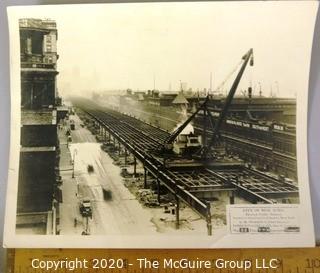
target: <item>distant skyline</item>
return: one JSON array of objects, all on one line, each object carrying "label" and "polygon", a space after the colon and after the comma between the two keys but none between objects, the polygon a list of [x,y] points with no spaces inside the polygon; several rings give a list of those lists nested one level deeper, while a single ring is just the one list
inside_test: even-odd
[{"label": "distant skyline", "polygon": [[[254,95],[259,95],[260,86],[264,96],[275,95],[279,97],[292,97],[306,87],[308,81],[314,23],[312,14],[317,12],[316,2],[268,2],[255,2],[210,2],[110,4],[87,5],[43,6],[25,10],[26,17],[49,18],[56,20],[58,32],[58,53],[60,57],[58,61],[58,90],[61,95],[84,95],[93,91],[126,89],[141,90],[156,89],[166,91],[180,90],[180,81],[186,83],[194,91],[210,88],[210,74],[212,71],[212,86],[214,90],[223,82],[250,48],[254,49],[255,67],[247,67],[236,94],[249,87],[251,82],[254,89]],[[225,84],[225,89],[229,88],[235,77],[235,73]]]}]

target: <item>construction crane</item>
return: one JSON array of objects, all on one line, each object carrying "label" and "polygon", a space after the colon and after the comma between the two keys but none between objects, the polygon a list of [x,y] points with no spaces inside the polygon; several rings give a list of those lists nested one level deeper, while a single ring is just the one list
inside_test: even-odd
[{"label": "construction crane", "polygon": [[254,66],[253,51],[252,47],[242,58],[241,62],[243,62],[241,67],[235,79],[225,100],[224,104],[217,120],[215,122],[207,106],[210,99],[208,94],[205,100],[191,116],[169,136],[164,142],[164,144],[159,147],[159,151],[163,153],[167,153],[172,151],[174,142],[179,135],[201,110],[205,111],[204,112],[206,118],[206,115],[209,119],[213,134],[208,144],[204,143],[198,151],[194,155],[195,158],[207,159],[210,152],[211,148],[215,143],[220,136],[219,131],[220,133],[221,126],[227,114],[229,108],[233,99],[238,86],[246,67],[250,60],[250,65]]},{"label": "construction crane", "polygon": [[[226,98],[222,109],[217,120],[214,125],[213,129],[213,133],[208,145],[203,145],[199,152],[199,155],[200,153],[202,159],[206,159],[211,148],[219,137],[220,137],[220,132],[221,126],[227,114],[232,101],[243,74],[248,63],[250,60],[250,66],[253,66],[254,64],[253,50],[252,48],[242,57],[243,63],[238,73],[236,78],[231,87],[227,97]],[[211,118],[212,118],[209,110],[208,112],[211,120]]]}]

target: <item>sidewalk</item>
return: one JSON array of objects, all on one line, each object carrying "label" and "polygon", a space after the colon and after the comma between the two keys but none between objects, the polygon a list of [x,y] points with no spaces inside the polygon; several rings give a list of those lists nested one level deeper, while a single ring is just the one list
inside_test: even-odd
[{"label": "sidewalk", "polygon": [[[58,129],[58,136],[60,143],[60,161],[59,165],[60,169],[60,174],[63,182],[61,187],[62,193],[62,202],[60,205],[60,224],[58,228],[61,235],[72,234],[81,234],[84,229],[82,222],[82,217],[79,211],[79,201],[77,195],[77,183],[76,178],[72,178],[72,171],[73,167],[72,162],[72,156],[68,147],[66,132],[69,127],[69,120],[64,124],[61,123],[61,129]],[[75,218],[77,218],[77,224],[75,224]]]}]

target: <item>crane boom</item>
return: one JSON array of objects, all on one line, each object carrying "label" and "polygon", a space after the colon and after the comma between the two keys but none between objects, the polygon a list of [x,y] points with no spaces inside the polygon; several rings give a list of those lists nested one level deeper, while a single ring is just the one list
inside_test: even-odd
[{"label": "crane boom", "polygon": [[207,103],[209,102],[209,94],[205,100],[192,115],[167,138],[164,142],[158,149],[160,151],[163,149],[168,150],[172,149],[172,145],[175,140],[179,135],[194,118],[198,114],[200,110],[204,110],[208,115],[210,119],[210,123],[213,130],[213,135],[209,142],[209,145],[205,145],[199,149],[196,155],[201,155],[201,158],[207,158],[207,155],[211,147],[214,143],[219,133],[222,123],[226,116],[231,103],[236,91],[245,69],[250,59],[250,65],[253,65],[253,50],[252,48],[242,57],[243,63],[239,71],[235,80],[232,85],[228,95],[225,100],[224,105],[217,120],[213,125],[213,118],[210,112],[207,107]]},{"label": "crane boom", "polygon": [[209,100],[209,96],[207,96],[205,100],[191,116],[180,126],[166,139],[165,144],[172,144],[177,137],[191,121],[197,114],[200,110],[204,108],[204,107],[207,103]]},{"label": "crane boom", "polygon": [[222,123],[226,116],[229,108],[233,99],[238,86],[246,67],[250,59],[250,65],[253,66],[253,49],[251,48],[242,58],[244,61],[239,71],[235,80],[232,85],[227,97],[226,98],[224,105],[218,119],[215,124],[213,131],[213,134],[210,140],[208,145],[201,148],[200,153],[202,158],[206,158],[208,153],[218,136]]}]

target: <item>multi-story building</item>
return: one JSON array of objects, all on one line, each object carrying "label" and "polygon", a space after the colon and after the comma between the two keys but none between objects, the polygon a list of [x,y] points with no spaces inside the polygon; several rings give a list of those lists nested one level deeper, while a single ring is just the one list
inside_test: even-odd
[{"label": "multi-story building", "polygon": [[50,20],[30,19],[19,19],[20,37],[21,71],[21,140],[18,191],[17,210],[17,232],[20,233],[30,232],[35,233],[54,233],[56,224],[56,202],[55,189],[57,160],[56,151],[58,146],[57,139],[57,124],[56,97],[57,90],[56,86],[57,66],[58,55],[57,52],[57,31],[55,21]]}]

